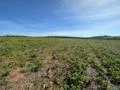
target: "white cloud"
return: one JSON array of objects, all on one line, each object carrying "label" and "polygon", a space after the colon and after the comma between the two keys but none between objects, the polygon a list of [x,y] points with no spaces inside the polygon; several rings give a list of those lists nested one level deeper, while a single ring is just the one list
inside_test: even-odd
[{"label": "white cloud", "polygon": [[59,16],[60,14],[61,19],[65,19],[74,20],[72,21],[77,20],[77,21],[80,20],[89,20],[93,21],[100,20],[104,19],[111,18],[118,16],[120,16],[120,1],[118,0],[61,0],[61,4],[58,11],[57,12]]},{"label": "white cloud", "polygon": [[[61,0],[61,3],[58,10],[55,12],[58,14],[58,18],[61,20],[66,21],[72,23],[76,23],[77,21],[77,29],[75,26],[73,30],[72,28],[71,30],[71,26],[69,26],[70,28],[65,28],[62,30],[51,33],[51,34],[56,35],[65,35],[80,36],[84,36],[101,35],[108,34],[112,35],[113,32],[113,35],[120,35],[120,30],[119,32],[120,24],[120,1],[118,0]],[[81,26],[81,23],[85,25],[86,23],[86,28],[84,25],[84,28],[78,27]]]}]

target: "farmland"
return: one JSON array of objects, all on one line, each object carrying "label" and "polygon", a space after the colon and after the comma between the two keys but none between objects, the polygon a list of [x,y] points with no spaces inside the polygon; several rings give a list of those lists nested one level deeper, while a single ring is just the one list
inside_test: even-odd
[{"label": "farmland", "polygon": [[75,39],[53,38],[49,38],[27,37],[0,37],[0,90],[120,90],[120,40],[109,40],[89,39]]}]

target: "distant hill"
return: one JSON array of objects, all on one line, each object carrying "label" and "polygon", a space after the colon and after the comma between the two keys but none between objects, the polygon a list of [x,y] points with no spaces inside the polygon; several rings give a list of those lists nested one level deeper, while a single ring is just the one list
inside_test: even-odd
[{"label": "distant hill", "polygon": [[0,36],[1,37],[30,37],[28,36],[17,35],[2,35],[4,36]]},{"label": "distant hill", "polygon": [[97,36],[91,37],[89,38],[96,39],[120,39],[120,36],[109,36],[106,35],[102,36]]},{"label": "distant hill", "polygon": [[[38,37],[43,38],[41,37],[48,38],[62,38],[75,39],[100,39],[113,40],[111,39],[116,40],[120,40],[120,36],[113,36],[103,35],[105,36],[100,36],[86,37],[79,37],[65,36],[34,36],[32,37],[36,37],[40,38]],[[14,35],[6,35],[4,36],[0,36],[1,37],[31,37],[33,36],[28,36]]]},{"label": "distant hill", "polygon": [[111,36],[105,35],[103,36],[99,36],[87,37],[75,37],[63,36],[48,36],[45,38],[70,38],[73,39],[71,38],[76,39],[115,39],[120,40],[120,36]]},{"label": "distant hill", "polygon": [[66,36],[46,36],[46,38],[69,38],[73,39],[71,38],[78,39],[84,39],[84,37],[78,37]]}]

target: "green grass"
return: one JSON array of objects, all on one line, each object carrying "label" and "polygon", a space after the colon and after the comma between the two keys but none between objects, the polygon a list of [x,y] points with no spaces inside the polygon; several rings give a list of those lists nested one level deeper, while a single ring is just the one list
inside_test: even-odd
[{"label": "green grass", "polygon": [[[63,39],[57,38],[42,38],[22,37],[0,37],[0,85],[4,85],[3,81],[8,79],[11,72],[17,68],[19,67],[20,68],[24,69],[24,73],[27,75],[33,73],[41,72],[41,68],[45,67],[47,66],[43,63],[48,57],[52,57],[51,60],[54,60],[65,61],[69,63],[69,71],[67,75],[60,85],[57,85],[57,86],[56,90],[79,90],[88,87],[92,81],[94,81],[98,84],[99,84],[101,89],[104,90],[110,90],[114,88],[113,85],[114,85],[119,88],[120,84],[120,41],[118,40],[96,40],[88,39],[90,40],[84,39],[67,39],[61,38]],[[93,68],[97,70],[98,75],[93,78],[94,77],[87,77],[89,76],[85,73],[88,66],[92,67]],[[10,84],[9,80],[8,82],[7,81],[8,85]],[[43,82],[39,82],[37,83],[41,83]]]}]

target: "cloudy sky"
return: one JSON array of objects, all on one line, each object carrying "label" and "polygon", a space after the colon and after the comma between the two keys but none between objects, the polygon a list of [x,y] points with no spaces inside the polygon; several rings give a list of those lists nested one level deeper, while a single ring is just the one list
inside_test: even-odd
[{"label": "cloudy sky", "polygon": [[54,35],[73,36],[88,36],[107,35],[111,35],[115,36],[119,35],[120,37],[120,0],[0,0],[0,35],[21,35],[40,36]]}]

